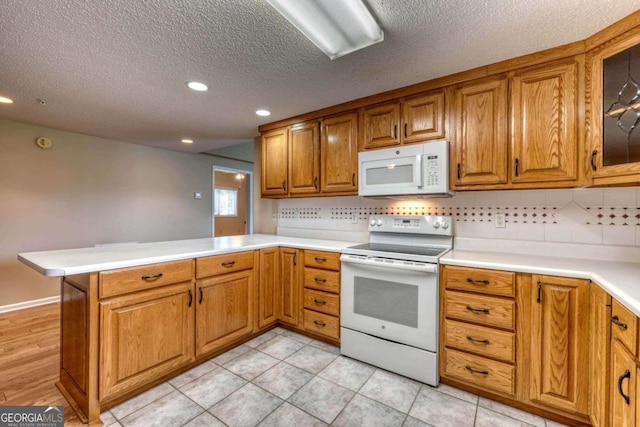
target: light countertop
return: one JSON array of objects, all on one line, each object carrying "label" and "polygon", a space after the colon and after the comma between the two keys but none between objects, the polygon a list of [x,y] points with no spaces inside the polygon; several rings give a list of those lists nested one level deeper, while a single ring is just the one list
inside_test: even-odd
[{"label": "light countertop", "polygon": [[22,253],[18,255],[18,259],[41,274],[54,277],[122,268],[192,258],[259,249],[277,246],[285,246],[295,248],[338,252],[343,248],[357,244],[357,242],[312,239],[259,234],[247,235],[135,244],[113,245],[75,249]]},{"label": "light countertop", "polygon": [[593,281],[630,310],[640,317],[640,262],[626,262],[622,261],[572,258],[556,255],[551,256],[526,254],[455,249],[440,258],[441,264],[502,270],[577,278],[588,279]]}]

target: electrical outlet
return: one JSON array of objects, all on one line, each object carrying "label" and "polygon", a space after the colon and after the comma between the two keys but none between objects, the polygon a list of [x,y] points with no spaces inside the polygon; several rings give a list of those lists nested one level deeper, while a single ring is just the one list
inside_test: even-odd
[{"label": "electrical outlet", "polygon": [[194,194],[194,198],[198,200],[201,200],[202,198],[202,194],[199,192],[195,192]]},{"label": "electrical outlet", "polygon": [[494,224],[495,228],[506,228],[506,219],[505,214],[501,213],[499,213],[494,216]]}]

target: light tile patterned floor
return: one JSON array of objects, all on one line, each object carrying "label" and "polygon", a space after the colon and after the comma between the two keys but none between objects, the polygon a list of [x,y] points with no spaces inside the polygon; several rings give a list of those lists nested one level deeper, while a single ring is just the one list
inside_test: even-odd
[{"label": "light tile patterned floor", "polygon": [[445,385],[435,388],[342,356],[337,348],[281,328],[277,328],[254,339],[117,406],[100,415],[104,425],[116,427],[183,426],[195,427],[208,426],[271,426],[275,427],[338,426],[406,426],[505,427],[518,426],[557,427],[561,425],[542,418]]}]

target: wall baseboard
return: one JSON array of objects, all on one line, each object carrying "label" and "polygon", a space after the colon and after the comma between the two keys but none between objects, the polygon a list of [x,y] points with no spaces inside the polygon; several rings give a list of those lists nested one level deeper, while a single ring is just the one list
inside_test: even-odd
[{"label": "wall baseboard", "polygon": [[0,306],[0,313],[4,313],[24,309],[43,305],[60,302],[60,296],[54,296],[52,297],[45,298],[34,300],[26,301],[18,303]]}]

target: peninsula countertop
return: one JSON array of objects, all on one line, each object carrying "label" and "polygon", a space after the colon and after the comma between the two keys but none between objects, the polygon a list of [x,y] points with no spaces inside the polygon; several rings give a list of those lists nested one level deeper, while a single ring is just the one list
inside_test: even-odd
[{"label": "peninsula countertop", "polygon": [[54,277],[102,271],[149,264],[244,251],[280,246],[305,249],[339,252],[346,247],[358,244],[357,242],[312,239],[260,234],[245,235],[148,243],[113,245],[73,249],[20,253],[17,259],[42,274]]}]

